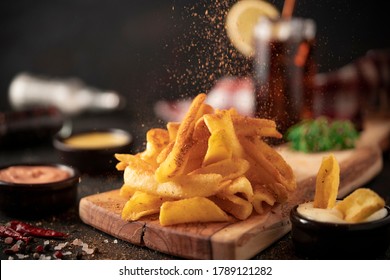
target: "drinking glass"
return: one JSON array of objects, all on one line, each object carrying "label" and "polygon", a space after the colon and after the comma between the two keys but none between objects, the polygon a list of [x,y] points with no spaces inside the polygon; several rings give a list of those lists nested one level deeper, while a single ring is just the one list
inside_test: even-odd
[{"label": "drinking glass", "polygon": [[254,33],[255,52],[254,59],[254,76],[256,91],[256,117],[272,119],[276,122],[278,130],[283,134],[293,125],[303,119],[312,117],[313,80],[317,71],[314,56],[314,51],[316,27],[315,22],[311,19],[300,18],[278,19],[275,20],[263,18],[257,23]]}]

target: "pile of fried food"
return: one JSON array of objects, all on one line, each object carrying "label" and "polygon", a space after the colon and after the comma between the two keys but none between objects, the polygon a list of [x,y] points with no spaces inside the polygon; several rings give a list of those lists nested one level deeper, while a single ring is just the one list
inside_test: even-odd
[{"label": "pile of fried food", "polygon": [[285,202],[288,198],[289,193],[296,189],[296,182],[292,169],[278,153],[264,141],[264,137],[279,138],[283,136],[278,132],[274,121],[240,115],[235,109],[223,110],[216,109],[205,103],[206,94],[199,94],[194,98],[188,111],[180,123],[169,122],[166,129],[158,128],[150,129],[145,136],[147,141],[145,150],[137,154],[114,154],[118,161],[117,169],[124,172],[124,184],[120,190],[120,195],[128,199],[122,211],[122,220],[133,221],[149,215],[159,213],[159,221],[162,226],[196,222],[222,222],[246,219],[254,213],[261,215],[269,212],[276,204]]},{"label": "pile of fried food", "polygon": [[328,156],[324,157],[316,178],[316,186],[313,207],[323,209],[335,209],[341,214],[341,218],[346,222],[355,223],[363,221],[371,215],[385,206],[385,201],[377,193],[370,189],[366,188],[361,188],[357,189],[342,200],[337,202],[337,197],[339,188],[340,176],[340,168],[336,158],[332,153]]}]

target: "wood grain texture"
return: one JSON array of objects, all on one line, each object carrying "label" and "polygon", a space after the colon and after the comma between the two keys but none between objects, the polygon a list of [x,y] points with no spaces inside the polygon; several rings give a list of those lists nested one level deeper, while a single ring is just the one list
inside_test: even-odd
[{"label": "wood grain texture", "polygon": [[[284,155],[297,175],[298,188],[290,197],[289,202],[274,208],[272,212],[262,216],[254,215],[244,221],[238,221],[232,218],[230,222],[218,223],[205,223],[187,224],[165,227],[160,226],[157,215],[152,216],[135,222],[126,222],[121,219],[120,214],[126,200],[119,196],[119,189],[86,197],[81,200],[79,206],[80,216],[83,222],[111,235],[134,244],[146,247],[179,257],[190,259],[249,259],[267,247],[290,231],[289,212],[294,205],[313,199],[315,187],[315,177],[323,156],[329,153],[321,153],[314,157],[306,154],[292,153],[285,148],[280,148],[279,152]],[[355,150],[339,152],[334,153],[340,164],[341,171],[339,192],[340,196],[344,196],[373,178],[382,168],[382,159],[381,150],[377,147],[363,147]]]}]

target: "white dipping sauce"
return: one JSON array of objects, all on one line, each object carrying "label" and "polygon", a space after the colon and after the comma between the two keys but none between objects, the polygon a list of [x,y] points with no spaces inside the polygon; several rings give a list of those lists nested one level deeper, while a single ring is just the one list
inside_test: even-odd
[{"label": "white dipping sauce", "polygon": [[[313,208],[313,202],[308,202],[299,205],[297,209],[298,213],[308,219],[309,219],[321,222],[336,223],[349,223],[343,219],[343,214],[338,210],[333,208],[329,209]],[[359,223],[361,223],[373,221],[381,219],[387,216],[387,208],[382,208],[371,215],[364,220]]]}]

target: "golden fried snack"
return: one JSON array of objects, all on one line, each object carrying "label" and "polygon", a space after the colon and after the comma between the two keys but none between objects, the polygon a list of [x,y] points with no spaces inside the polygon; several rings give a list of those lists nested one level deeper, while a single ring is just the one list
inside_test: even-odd
[{"label": "golden fried snack", "polygon": [[158,166],[157,159],[158,156],[164,148],[168,145],[169,141],[169,135],[167,130],[158,128],[154,128],[149,130],[146,135],[147,142],[146,145],[146,150],[140,153],[139,154],[140,158],[143,160],[156,167]]},{"label": "golden fried snack", "polygon": [[337,217],[346,222],[354,223],[361,222],[365,220],[376,212],[384,208],[386,201],[371,189],[363,188],[357,189],[341,201],[337,201],[337,196],[339,187],[340,175],[340,168],[338,162],[332,153],[328,156],[325,156],[323,159],[317,175],[316,182],[315,196],[313,203],[313,208],[316,208],[322,211],[329,210],[334,212],[323,212],[324,214],[328,213],[337,213]]},{"label": "golden fried snack", "polygon": [[225,110],[217,110],[215,114],[210,114],[204,115],[204,121],[210,132],[212,137],[213,133],[216,133],[221,130],[225,131],[226,138],[225,142],[230,142],[232,152],[232,156],[238,158],[242,157],[243,153],[243,149],[239,141],[235,132],[233,124],[229,111]]},{"label": "golden fried snack", "polygon": [[223,180],[231,180],[239,177],[245,174],[249,168],[249,164],[246,160],[242,159],[228,159],[224,160],[205,166],[203,166],[189,173],[189,175],[196,174],[207,174],[211,173],[220,174],[223,178]]},{"label": "golden fried snack", "polygon": [[126,203],[123,209],[122,214],[122,219],[130,221],[134,221],[144,216],[147,216],[153,214],[159,213],[161,205],[166,201],[169,201],[169,198],[163,197],[158,196],[139,191],[136,191]]},{"label": "golden fried snack", "polygon": [[154,165],[152,165],[149,163],[140,158],[139,153],[138,155],[124,154],[115,154],[116,160],[117,158],[120,162],[115,167],[119,170],[125,170],[128,166],[133,169],[138,170],[143,170],[148,171],[153,173],[156,169]]},{"label": "golden fried snack", "polygon": [[271,120],[259,118],[252,118],[247,116],[243,116],[238,114],[234,114],[230,117],[232,117],[232,121],[237,135],[243,135],[247,136],[249,135],[253,136],[266,137],[282,138],[282,134],[277,130],[275,122]]},{"label": "golden fried snack", "polygon": [[211,133],[208,142],[208,149],[204,158],[203,163],[204,166],[232,158],[233,152],[232,142],[229,136],[227,130],[221,129]]},{"label": "golden fried snack", "polygon": [[203,116],[199,118],[195,125],[193,137],[196,140],[202,140],[207,139],[209,138],[211,134],[204,120],[204,116]]},{"label": "golden fried snack", "polygon": [[136,190],[130,186],[129,186],[125,184],[124,183],[120,189],[119,195],[124,198],[129,199],[130,199],[132,195],[136,192]]},{"label": "golden fried snack", "polygon": [[190,149],[188,155],[188,159],[186,164],[183,170],[183,174],[188,174],[197,169],[202,165],[204,158],[208,148],[208,141],[205,139],[198,139]]},{"label": "golden fried snack", "polygon": [[385,206],[385,202],[378,194],[371,190],[366,188],[361,188],[356,190],[341,201],[335,205],[335,209],[338,209],[343,215],[345,221],[352,222],[357,222],[361,221],[365,219],[375,212],[381,209]]},{"label": "golden fried snack", "polygon": [[317,208],[328,209],[335,207],[339,186],[340,168],[338,163],[336,159],[333,154],[332,154],[323,158],[320,168],[317,174],[316,181],[315,197],[314,198],[313,207]]},{"label": "golden fried snack", "polygon": [[117,169],[124,170],[124,183],[119,193],[129,200],[122,212],[123,219],[131,221],[153,213],[160,213],[160,224],[166,226],[180,223],[228,221],[228,214],[240,220],[246,219],[255,212],[262,215],[270,211],[275,204],[285,202],[288,198],[289,193],[295,190],[296,186],[295,178],[291,168],[275,150],[263,141],[261,137],[281,137],[274,122],[270,120],[252,118],[239,115],[235,109],[217,110],[204,103],[206,95],[200,94],[193,101],[186,115],[181,123],[167,123],[167,129],[150,129],[146,136],[146,150],[135,155],[115,154],[118,160]]},{"label": "golden fried snack", "polygon": [[167,128],[169,136],[169,142],[172,142],[176,140],[177,135],[180,125],[180,123],[178,122],[168,122],[167,124]]},{"label": "golden fried snack", "polygon": [[236,195],[229,194],[223,193],[219,193],[215,196],[209,198],[223,210],[228,213],[240,220],[244,220],[248,218],[251,214],[253,210],[253,205],[248,201]]},{"label": "golden fried snack", "polygon": [[244,198],[248,201],[252,201],[254,193],[253,192],[253,188],[249,180],[244,176],[240,176],[235,179],[225,186],[220,192],[225,194],[232,195],[238,195]]},{"label": "golden fried snack", "polygon": [[270,211],[272,207],[276,202],[276,200],[275,196],[271,190],[265,185],[254,185],[253,188],[254,196],[253,194],[252,203],[254,208],[257,213],[261,215],[266,213]]},{"label": "golden fried snack", "polygon": [[205,103],[202,103],[199,112],[198,110],[197,119],[200,119],[203,115],[210,114],[214,114],[215,111],[213,107]]},{"label": "golden fried snack", "polygon": [[194,198],[183,199],[181,200],[164,202],[161,207],[160,212],[160,225],[165,226],[179,224],[183,223],[200,222],[225,222],[229,220],[228,215],[223,211],[213,202],[209,199],[204,197],[192,197]]},{"label": "golden fried snack", "polygon": [[160,164],[165,161],[167,157],[171,152],[175,143],[175,141],[171,141],[165,146],[159,154],[156,159],[157,164]]},{"label": "golden fried snack", "polygon": [[276,199],[276,202],[281,203],[283,203],[287,201],[289,193],[286,189],[281,183],[277,182],[273,183],[264,185],[269,191],[269,192],[273,194]]},{"label": "golden fried snack", "polygon": [[124,183],[130,188],[163,197],[175,198],[177,199],[188,198],[198,196],[207,197],[216,194],[224,186],[220,184],[222,180],[222,176],[218,174],[194,174],[177,176],[174,180],[161,183],[157,182],[155,178],[154,173],[149,171],[130,168],[126,168],[124,174]]},{"label": "golden fried snack", "polygon": [[279,192],[284,195],[277,200],[279,201],[283,201],[288,192],[294,191],[296,188],[296,181],[295,176],[291,168],[282,157],[282,156],[271,147],[263,141],[255,137],[251,138],[245,137],[239,137],[246,154],[246,158],[251,162],[251,168],[248,172],[248,179],[257,184],[271,184],[278,183],[285,188],[285,191],[279,190]]},{"label": "golden fried snack", "polygon": [[180,175],[188,158],[187,157],[189,150],[194,143],[192,137],[196,121],[197,121],[200,116],[198,114],[201,109],[205,109],[202,106],[206,98],[206,94],[198,94],[194,99],[189,109],[179,127],[177,134],[177,136],[171,151],[163,162],[162,161],[155,173],[156,179],[159,182],[166,182],[172,179],[176,176]]}]

